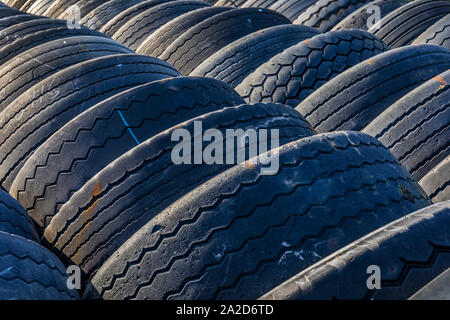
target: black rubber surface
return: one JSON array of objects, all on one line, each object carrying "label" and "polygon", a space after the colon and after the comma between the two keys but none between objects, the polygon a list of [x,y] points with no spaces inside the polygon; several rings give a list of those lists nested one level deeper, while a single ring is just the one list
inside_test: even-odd
[{"label": "black rubber surface", "polygon": [[62,15],[64,14],[65,10],[69,9],[74,4],[80,0],[54,0],[53,2],[48,8],[43,15],[57,19]]},{"label": "black rubber surface", "polygon": [[376,7],[375,6],[379,8],[380,18],[384,18],[388,14],[398,8],[402,6],[411,2],[411,0],[376,0],[370,2],[355,10],[342,19],[339,23],[334,26],[331,30],[352,29],[361,29],[365,30],[369,29],[368,23],[376,23],[374,16],[375,12],[373,8]]},{"label": "black rubber surface", "polygon": [[278,0],[268,7],[268,9],[274,10],[282,14],[292,21],[293,21],[301,14],[305,11],[317,1],[315,0]]},{"label": "black rubber surface", "polygon": [[[106,3],[109,0],[80,0],[74,4],[78,6],[80,14],[80,18],[84,18],[85,17],[96,8],[101,5]],[[71,16],[70,11],[60,15],[60,17],[59,18],[68,20]]]},{"label": "black rubber surface", "polygon": [[107,2],[96,8],[82,18],[81,23],[86,26],[92,29],[100,31],[100,29],[111,21],[117,16],[129,8],[144,1],[141,0],[129,0],[125,1],[121,0],[111,0]]},{"label": "black rubber surface", "polygon": [[248,8],[243,9],[236,9],[221,13],[207,19],[188,30],[179,37],[161,54],[160,58],[171,63],[185,75],[189,75],[196,67],[210,56],[232,42],[251,33],[268,27],[290,23],[287,19],[278,13],[266,9]]},{"label": "black rubber surface", "polygon": [[446,16],[435,23],[430,27],[415,40],[414,40],[413,44],[419,44],[423,43],[436,44],[444,47],[450,50],[450,14],[446,15]]},{"label": "black rubber surface", "polygon": [[26,212],[22,206],[13,198],[9,194],[2,190],[0,190],[0,232],[4,232],[17,235],[27,239],[39,242],[38,236],[35,230],[31,219]]},{"label": "black rubber surface", "polygon": [[53,2],[55,0],[42,0],[36,1],[30,0],[28,1],[33,3],[32,4],[25,12],[38,15],[43,15]]},{"label": "black rubber surface", "polygon": [[325,32],[330,30],[345,17],[357,9],[370,2],[372,0],[320,0],[311,6],[296,19],[293,23],[309,26],[316,28],[322,32]]},{"label": "black rubber surface", "polygon": [[23,5],[18,9],[23,12],[28,12],[28,11],[34,3],[40,2],[42,1],[31,0],[27,0],[29,1],[25,1]]},{"label": "black rubber surface", "polygon": [[16,15],[25,14],[20,11],[16,9],[12,8],[4,7],[0,7],[0,19],[3,18]]},{"label": "black rubber surface", "polygon": [[418,181],[433,168],[450,155],[450,70],[433,78],[409,93],[388,108],[366,127],[363,131],[379,139],[397,158],[414,177]]},{"label": "black rubber surface", "polygon": [[448,157],[440,163],[431,170],[421,179],[419,183],[432,200],[435,203],[443,201],[450,200],[450,157]]},{"label": "black rubber surface", "polygon": [[450,282],[450,268],[436,277],[415,293],[407,300],[448,300],[450,293],[448,285]]},{"label": "black rubber surface", "polygon": [[[243,105],[223,109],[194,118],[165,131],[142,143],[119,158],[94,177],[75,193],[53,218],[50,224],[45,231],[44,236],[56,252],[61,252],[61,256],[78,265],[89,276],[93,274],[111,254],[145,224],[162,210],[203,182],[232,166],[229,161],[220,163],[182,164],[173,164],[172,151],[178,144],[178,139],[173,139],[172,135],[178,129],[186,129],[191,134],[197,137],[198,133],[193,131],[201,120],[202,132],[210,128],[219,129],[224,136],[226,129],[279,129],[280,144],[296,140],[302,137],[314,134],[310,127],[295,110],[287,106],[276,104],[266,105]],[[234,152],[234,157],[230,154],[232,163],[236,163],[237,154],[236,143],[230,151]],[[225,141],[218,141],[226,155]],[[194,142],[190,140],[186,142],[191,148]]]},{"label": "black rubber surface", "polygon": [[35,220],[43,221],[46,226],[64,203],[68,201],[71,195],[80,188],[97,173],[120,156],[151,137],[171,127],[195,117],[209,112],[244,103],[238,94],[225,84],[213,79],[179,77],[153,82],[130,89],[103,101],[84,112],[65,125],[53,135],[31,156],[17,176],[10,190]]},{"label": "black rubber surface", "polygon": [[279,102],[295,107],[312,93],[338,74],[362,61],[389,49],[383,43],[367,31],[359,30],[341,30],[317,35],[287,49],[263,64],[241,82],[236,89],[247,102]]},{"label": "black rubber surface", "polygon": [[[447,235],[450,227],[450,202],[446,201],[417,211],[395,221],[373,232],[315,264],[263,296],[262,299],[321,299],[384,300],[388,299],[403,300],[407,299],[438,275],[450,267],[450,240]],[[380,268],[381,284],[379,289],[367,289],[367,283],[369,276],[366,269],[370,266],[376,266]]]},{"label": "black rubber surface", "polygon": [[21,15],[8,16],[10,17],[2,18],[0,20],[0,35],[3,35],[2,31],[5,29],[17,24],[28,21],[32,20],[46,18],[44,17],[27,14],[19,14]]},{"label": "black rubber surface", "polygon": [[250,34],[231,43],[209,57],[190,73],[191,76],[200,76],[211,77],[225,82],[234,87],[241,83],[246,77],[264,63],[277,54],[294,45],[319,33],[318,31],[310,27],[295,25],[282,25],[264,29]]},{"label": "black rubber surface", "polygon": [[85,36],[69,37],[62,41],[58,40],[50,41],[35,47],[20,54],[2,65],[0,72],[0,112],[29,88],[41,81],[63,69],[81,62],[98,57],[123,53],[132,54],[132,51],[116,41],[103,37]]},{"label": "black rubber surface", "polygon": [[408,45],[412,42],[429,27],[442,18],[450,13],[450,1],[422,0],[417,0],[403,6],[395,10],[383,18],[380,22],[379,26],[373,27],[368,31],[372,32],[392,48]]},{"label": "black rubber surface", "polygon": [[429,204],[420,194],[421,190],[408,173],[378,141],[370,136],[354,132],[342,132],[317,135],[284,145],[278,149],[280,169],[277,175],[260,175],[261,166],[237,166],[210,180],[159,214],[128,241],[107,261],[94,277],[84,297],[95,297],[98,292],[104,299],[255,299],[327,255],[389,222]]},{"label": "black rubber surface", "polygon": [[106,37],[104,34],[87,28],[82,26],[80,29],[67,29],[67,21],[51,19],[38,19],[36,20],[28,21],[13,25],[7,28],[2,30],[3,37],[0,38],[0,66],[4,63],[21,53],[44,43],[59,39],[61,39],[76,36],[93,36]]},{"label": "black rubber surface", "polygon": [[319,132],[326,132],[338,130],[361,130],[365,127],[385,110],[403,96],[426,81],[450,68],[450,50],[434,45],[419,45],[394,49],[371,58],[343,72],[317,90],[296,107],[298,111],[304,115],[314,128]]},{"label": "black rubber surface", "polygon": [[20,300],[70,300],[79,298],[77,290],[69,290],[66,283],[67,279],[66,269],[60,261],[49,251],[35,242],[21,237],[0,231],[0,300],[7,300],[13,299]]},{"label": "black rubber surface", "polygon": [[[16,175],[27,159],[48,137],[77,115],[99,102],[129,88],[152,81],[178,76],[179,74],[172,66],[156,58],[131,54],[122,54],[102,57],[89,60],[65,69],[45,79],[26,91],[3,110],[0,119],[0,129],[2,133],[0,137],[0,182],[4,189],[8,190]],[[39,220],[38,224],[42,226],[42,222]]]},{"label": "black rubber surface", "polygon": [[264,8],[268,8],[278,0],[246,0],[241,6],[240,4],[240,8],[253,7]]},{"label": "black rubber surface", "polygon": [[239,8],[246,0],[217,0],[219,1],[215,1],[214,4],[216,6],[223,6]]},{"label": "black rubber surface", "polygon": [[5,5],[9,6],[11,8],[19,9],[28,1],[26,0],[13,0],[9,1],[4,1]]},{"label": "black rubber surface", "polygon": [[213,7],[200,8],[186,13],[176,18],[165,24],[150,35],[146,39],[136,50],[137,53],[159,57],[164,51],[169,46],[182,34],[187,30],[206,19],[223,12],[233,9],[229,7]]},{"label": "black rubber surface", "polygon": [[167,2],[174,1],[172,0],[146,0],[148,1],[143,1],[119,13],[112,19],[102,27],[101,27],[100,31],[111,37],[125,24],[131,19],[136,16],[148,9]]},{"label": "black rubber surface", "polygon": [[183,14],[197,9],[206,7],[211,5],[203,1],[193,0],[182,0],[178,1],[173,1],[150,8],[132,18],[119,29],[116,32],[112,37],[122,43],[135,50],[146,40],[146,38],[166,23]]}]

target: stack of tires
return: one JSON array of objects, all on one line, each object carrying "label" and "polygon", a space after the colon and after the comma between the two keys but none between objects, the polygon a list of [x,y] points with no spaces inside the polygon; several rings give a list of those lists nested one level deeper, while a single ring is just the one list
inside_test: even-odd
[{"label": "stack of tires", "polygon": [[[245,1],[155,0],[12,0],[0,5],[0,267],[0,299],[237,299],[408,299],[437,279],[450,267],[450,130],[450,0],[374,0],[249,0]],[[277,132],[278,143],[256,148],[246,139],[229,147],[222,138],[237,131]],[[369,265],[381,269],[381,288],[368,289],[366,279]],[[67,267],[76,265],[81,271],[81,288],[71,287]],[[181,138],[186,141],[182,153],[195,161],[174,162]],[[276,171],[266,175],[262,160],[277,158]],[[222,155],[228,161],[204,161],[206,149],[214,159]],[[243,150],[246,158],[237,156]]]}]

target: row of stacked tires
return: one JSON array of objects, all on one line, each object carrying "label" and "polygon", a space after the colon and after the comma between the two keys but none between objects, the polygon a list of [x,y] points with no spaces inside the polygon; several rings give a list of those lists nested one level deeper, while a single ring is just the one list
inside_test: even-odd
[{"label": "row of stacked tires", "polygon": [[[0,6],[0,264],[0,299],[341,299],[408,299],[425,291],[435,298],[439,293],[432,287],[450,267],[450,85],[450,1],[444,0],[318,0],[211,0],[5,0]],[[201,120],[203,133],[216,128],[224,134],[228,129],[279,129],[279,146],[267,152],[279,156],[279,169],[276,175],[263,175],[260,162],[175,164],[170,155],[177,142],[171,138],[179,128],[192,132]],[[71,289],[67,267],[74,265],[81,269],[82,281],[80,290]],[[381,272],[381,287],[367,288],[368,266],[377,266]],[[367,22],[374,6],[379,9],[381,20],[370,28]]]}]

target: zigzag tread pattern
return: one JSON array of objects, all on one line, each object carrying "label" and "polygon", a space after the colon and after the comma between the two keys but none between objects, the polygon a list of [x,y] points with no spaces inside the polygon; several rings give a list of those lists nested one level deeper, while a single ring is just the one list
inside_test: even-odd
[{"label": "zigzag tread pattern", "polygon": [[[160,67],[165,67],[166,72],[153,70],[150,74],[159,74],[166,75],[169,77],[177,76],[179,74],[173,70],[175,69],[169,68],[167,64],[152,62],[138,62],[141,64],[154,65]],[[50,122],[54,117],[59,115],[62,112],[60,112],[51,118],[46,119],[46,121],[42,122],[40,127],[37,126],[23,135],[22,139],[17,139],[16,144],[12,147],[13,149],[34,133],[41,127]],[[132,72],[113,76],[106,79],[100,79],[79,88],[75,91],[79,91],[82,89],[114,78],[140,74],[146,74],[150,72]],[[64,98],[73,92],[70,90],[63,95],[59,95],[57,99],[53,100],[45,105],[44,108],[40,108],[37,113],[32,114],[31,118],[35,116],[56,102]],[[15,165],[6,170],[5,174],[2,181],[5,181],[14,169],[15,166],[23,161],[27,155],[27,153],[23,153],[15,163]],[[103,94],[116,90],[129,87],[129,84],[123,84],[123,85],[105,90]],[[3,148],[5,144],[11,136],[17,129],[15,131],[11,130],[10,134],[4,138],[4,142],[0,143],[0,148]],[[122,62],[123,65],[127,64],[132,64],[136,67],[137,62]],[[30,118],[20,123],[19,128],[25,125]],[[84,97],[81,101],[77,101],[77,103],[82,103],[91,97]],[[8,158],[4,157],[0,161],[0,166]],[[13,119],[13,114],[2,127]],[[69,109],[73,106],[66,106],[65,110]],[[98,69],[106,68],[104,66]],[[90,69],[88,73],[93,72]],[[169,71],[173,71],[173,73],[169,73]],[[70,79],[66,80],[67,83]],[[24,105],[20,108],[23,109]],[[37,100],[38,98],[33,99]]]},{"label": "zigzag tread pattern", "polygon": [[[101,228],[91,233],[87,238],[87,239],[80,243],[80,246],[74,252],[70,254],[69,258],[72,258],[81,254],[84,255],[84,251],[83,250],[84,246],[88,244],[92,238],[101,233],[103,229],[107,227],[110,223],[114,225],[114,221],[121,217],[120,216],[111,216]],[[115,236],[107,239],[96,246],[91,254],[83,256],[81,260],[81,265],[85,265],[100,251],[111,243]],[[177,192],[173,192],[168,194],[153,205],[140,216],[128,221],[128,226],[136,222],[150,210],[160,206],[164,202],[178,194]],[[189,191],[193,187],[199,184],[196,180],[194,182],[185,186]],[[218,172],[213,172],[202,179],[206,181],[215,176]],[[122,194],[115,199],[110,203],[114,203],[122,199],[126,195]],[[77,237],[80,234],[76,232],[66,244],[70,244],[73,238]],[[186,171],[181,173],[182,176],[187,175],[191,173],[190,171]],[[111,206],[105,207],[107,208],[103,208],[98,212],[101,213]],[[133,208],[133,206],[129,206],[124,209],[125,211]],[[140,201],[143,197],[136,198],[136,202]],[[292,138],[292,136],[284,136],[280,138]],[[120,235],[123,231],[119,231],[116,235]],[[163,172],[165,170],[161,170],[157,173]],[[263,127],[262,129],[268,129]],[[144,180],[145,183],[148,180]]]},{"label": "zigzag tread pattern", "polygon": [[[136,16],[148,9],[159,4],[163,4],[169,1],[174,1],[172,0],[160,0],[160,3],[156,4],[152,0],[148,0],[139,3],[123,11],[112,20],[102,27],[100,31],[112,37],[120,28],[130,20],[132,16]],[[113,32],[110,31],[113,30]]]},{"label": "zigzag tread pattern", "polygon": [[[402,268],[397,278],[392,280],[385,280],[381,279],[381,284],[382,288],[387,287],[401,287],[405,282],[408,276],[414,273],[414,269],[431,269],[434,265],[439,256],[446,254],[450,254],[450,247],[440,245],[436,245],[429,241],[428,244],[432,247],[432,251],[427,259],[422,261],[412,261],[402,258],[399,259],[403,262]],[[368,290],[363,298],[366,300],[372,300],[375,295],[376,297],[376,290]]]},{"label": "zigzag tread pattern", "polygon": [[[234,221],[239,218],[235,218],[224,227],[219,227],[211,230],[209,234],[204,239],[194,242],[187,252],[181,256],[175,257],[170,261],[164,269],[159,270],[155,270],[155,276],[159,274],[169,272],[170,270],[170,266],[172,266],[174,262],[188,256],[189,252],[192,252],[194,245],[197,246],[207,242],[211,238],[212,234],[221,230],[225,230],[234,223]],[[150,248],[146,248],[141,251],[139,261],[133,261],[132,265],[139,264],[142,259],[146,253],[157,250],[157,246]],[[138,287],[134,294],[128,299],[132,299],[137,296],[139,290],[144,287],[151,284],[149,283],[141,283]],[[281,252],[276,258],[272,258],[268,261],[266,261],[256,268],[256,270],[260,268],[264,263],[269,262],[278,261],[282,254]],[[280,196],[284,196],[284,194],[280,194],[276,199],[272,199],[268,203],[259,205],[259,207],[269,206]],[[203,207],[199,209],[199,212],[204,212],[213,209],[213,206],[209,206],[204,208]],[[330,225],[321,230],[318,234],[323,234],[326,230],[334,227]],[[113,285],[106,288],[102,288],[102,294],[103,294],[110,289],[112,289]],[[255,240],[252,238],[244,240],[243,248],[251,240]],[[324,203],[316,206],[320,207],[324,205],[330,201],[334,197],[331,197]],[[222,199],[217,201],[214,206],[224,199],[231,195],[224,195]],[[264,233],[262,237],[274,227],[277,226],[270,226]],[[196,213],[197,219],[190,223],[195,223],[198,219],[201,213]],[[383,184],[388,181],[382,180],[377,183]],[[289,217],[282,225],[290,221],[291,217]],[[213,264],[210,266],[205,266],[205,272],[208,267],[217,265]],[[344,196],[349,193],[348,189],[342,196]],[[346,220],[338,222],[338,225],[342,224]],[[176,237],[176,234],[171,234],[170,237]],[[177,231],[181,229],[178,225],[176,228]],[[169,236],[164,235],[160,237],[168,238]],[[185,282],[190,281],[194,278],[189,278]],[[158,239],[158,245],[163,241]],[[186,283],[183,283],[180,288],[184,287]],[[248,218],[247,214],[245,217],[238,217],[241,218]],[[195,279],[202,277],[200,276],[196,276]],[[366,186],[371,188],[371,184]],[[258,239],[261,237],[257,237],[254,239]],[[247,185],[242,186],[247,188]],[[129,268],[128,263],[126,268]],[[254,272],[249,272],[250,275]],[[175,292],[170,292],[169,295]],[[243,273],[242,277],[246,275]],[[236,283],[240,281],[239,278]],[[184,223],[185,226],[185,221],[181,221]],[[307,236],[303,241],[308,238]],[[219,290],[215,293],[218,294]],[[304,212],[308,212],[310,209]],[[115,280],[117,280],[118,276]],[[223,260],[220,261],[223,262]],[[179,292],[179,290],[176,291]]]},{"label": "zigzag tread pattern", "polygon": [[[329,224],[325,225],[315,234],[307,234],[301,237],[299,241],[292,247],[284,248],[275,256],[261,260],[253,270],[240,273],[233,282],[228,285],[219,286],[213,295],[213,299],[217,299],[222,292],[233,288],[237,285],[244,279],[255,275],[264,267],[270,264],[273,264],[280,260],[287,251],[294,249],[301,249],[304,243],[309,240],[315,239],[319,240],[326,235],[329,230],[341,228],[346,223],[351,220],[359,221],[363,217],[363,213],[370,213],[374,211],[379,207],[387,208],[389,204],[383,203],[378,203],[370,208],[364,208],[360,210],[353,216],[344,216],[335,224]],[[307,215],[313,208],[318,208],[327,207],[332,200],[342,199],[353,192],[359,192],[363,189],[371,189],[378,185],[383,185],[390,182],[396,182],[400,181],[407,182],[412,182],[402,177],[394,178],[390,177],[385,180],[380,179],[373,183],[363,184],[357,187],[349,188],[339,195],[332,195],[323,203],[310,205],[302,214],[295,214],[291,215],[280,224],[268,226],[261,235],[245,239],[242,245],[235,250],[227,251],[221,263],[223,263],[226,257],[233,253],[237,253],[244,249],[251,241],[259,240],[263,240],[266,235],[272,230],[284,227],[295,217]],[[203,275],[207,272],[210,267],[221,265],[217,263],[205,265],[197,275],[184,279],[183,283],[175,290],[165,293],[164,300],[173,295],[181,293],[183,289],[189,282],[201,279]],[[291,195],[300,185],[299,183],[291,192]],[[393,202],[398,202],[398,200],[390,198],[389,200]],[[385,163],[394,163],[389,161]],[[228,226],[232,226],[231,222]],[[383,163],[381,162],[373,162],[376,163]],[[212,231],[215,232],[217,228]],[[365,165],[364,163],[361,167]]]},{"label": "zigzag tread pattern", "polygon": [[[151,250],[157,250],[159,243],[163,240],[158,240],[158,244],[150,248],[146,248],[141,251],[139,255],[139,258],[132,262],[128,261],[125,270],[119,275],[114,275],[110,286],[102,289],[102,295],[106,291],[110,289],[114,286],[114,282],[119,278],[124,276],[131,265],[139,264],[142,259],[143,255],[147,252]],[[169,234],[161,235],[160,239],[163,237],[173,237],[177,235],[178,230],[180,230],[182,225],[195,223],[196,219],[191,219],[184,221],[180,221],[174,229],[174,231]],[[236,190],[227,195],[221,195],[221,197],[232,196],[241,190],[239,189],[244,187],[241,184]],[[217,200],[213,205],[206,207],[208,208],[202,208],[198,210],[209,210],[215,207],[221,200]],[[259,180],[259,178],[249,184],[256,184]],[[198,212],[194,215],[198,218]],[[316,156],[320,153],[318,150]],[[309,157],[313,159],[316,157]],[[302,160],[301,156],[299,161]]]},{"label": "zigzag tread pattern", "polygon": [[[153,92],[144,99],[132,98],[127,105],[113,108],[107,117],[96,117],[91,126],[87,128],[79,128],[76,133],[73,139],[65,140],[58,146],[58,150],[53,152],[49,152],[46,157],[44,163],[38,164],[34,166],[33,174],[25,178],[23,186],[27,186],[27,183],[36,179],[36,174],[38,169],[47,167],[50,156],[60,155],[61,151],[65,144],[72,143],[77,141],[81,132],[92,132],[99,122],[111,120],[114,115],[117,111],[127,111],[136,103],[146,103],[153,97],[163,97],[174,90],[173,86],[160,93]],[[109,137],[100,145],[90,145],[84,157],[80,158],[74,158],[69,166],[69,169],[60,171],[54,181],[50,182],[46,182],[43,193],[34,197],[33,206],[27,208],[27,210],[31,210],[35,207],[36,203],[40,199],[44,199],[48,188],[56,185],[60,176],[71,172],[75,164],[78,162],[87,160],[93,149],[102,149],[110,140],[119,139],[126,133],[126,127],[124,127],[119,136]],[[144,117],[138,125],[130,127],[134,129],[141,128],[144,123],[148,121],[156,122],[165,115],[174,115],[183,110],[193,110],[197,108],[205,107],[211,104],[221,105],[223,106],[227,104],[223,100],[215,102],[212,100],[205,104],[196,103],[191,106],[187,106],[181,105],[173,111],[163,110],[155,117],[152,118]],[[182,92],[187,89],[193,91],[203,90],[207,91],[213,89],[223,92],[229,88],[224,87],[220,87],[213,84],[209,87],[199,84],[192,86],[185,84],[176,91]],[[17,198],[19,198],[21,193],[25,192],[27,188],[19,188],[16,193]],[[57,206],[62,203],[56,203]]]},{"label": "zigzag tread pattern", "polygon": [[[4,274],[0,274],[0,278],[1,278],[5,281],[17,280],[22,282],[28,285],[35,283],[46,288],[52,288],[59,292],[64,294],[73,299],[77,297],[75,293],[68,289],[65,282],[67,275],[64,270],[55,263],[50,263],[45,259],[40,259],[34,256],[28,252],[24,252],[24,254],[20,254],[12,251],[8,249],[4,249],[0,251],[0,260],[7,258],[12,258],[16,260],[21,261],[28,263],[29,262],[40,269],[41,272],[54,272],[63,280],[61,287],[55,283],[45,283],[41,281],[37,276],[36,279],[28,280],[19,274],[16,274],[12,277],[8,277]],[[40,246],[34,243],[33,242],[33,246],[39,247]],[[27,242],[30,240],[22,240]],[[46,268],[43,271],[42,268]],[[41,250],[46,250],[42,248]]]},{"label": "zigzag tread pattern", "polygon": [[[94,199],[90,199],[86,204],[79,208],[78,212],[74,215],[74,219],[69,220],[65,221],[64,226],[60,227],[54,240],[50,241],[55,244],[58,240],[61,235],[64,234],[67,229],[70,225],[81,213],[91,206],[93,202],[97,201],[107,195],[110,190],[124,182],[129,176],[134,174],[153,161],[156,157],[160,157],[164,154],[170,153],[172,147],[162,146],[160,151],[154,155],[152,155],[147,159],[143,159],[138,165],[134,167],[130,170],[123,173],[123,175],[114,182],[108,183],[98,195]],[[227,123],[223,122],[217,127],[219,128],[223,127],[223,128],[240,123],[244,123],[256,119],[260,119],[271,118],[274,116],[266,114],[264,117],[253,115],[246,119],[235,119]],[[112,200],[111,203],[115,202],[119,198],[121,197],[123,193],[128,193],[130,189],[135,188],[134,184],[133,186],[129,186],[129,188],[121,194],[116,197],[116,199]],[[165,170],[170,167],[170,163],[169,165],[164,166],[156,172],[156,174]],[[105,210],[106,208],[101,209]],[[100,210],[98,215],[100,214]]]}]

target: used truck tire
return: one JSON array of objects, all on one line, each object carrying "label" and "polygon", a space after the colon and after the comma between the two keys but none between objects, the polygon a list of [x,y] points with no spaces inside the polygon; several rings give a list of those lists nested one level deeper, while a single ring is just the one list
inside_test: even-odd
[{"label": "used truck tire", "polygon": [[21,237],[0,231],[0,270],[2,270],[0,277],[0,300],[7,300],[15,299],[22,300],[73,300],[79,298],[77,290],[72,289],[68,289],[66,269],[62,263],[49,251],[35,242]]},{"label": "used truck tire", "polygon": [[131,19],[136,16],[148,9],[156,6],[162,4],[169,2],[174,0],[148,0],[139,3],[123,11],[117,15],[100,29],[100,31],[111,37],[125,24]]},{"label": "used truck tire", "polygon": [[278,54],[259,67],[239,84],[236,89],[247,102],[275,102],[287,104],[294,107],[316,90],[340,73],[364,60],[383,52],[389,49],[383,43],[367,31],[359,30],[343,30],[318,35],[291,47]]},{"label": "used truck tire", "polygon": [[80,0],[54,0],[52,3],[45,12],[44,15],[48,17],[51,17],[57,19],[62,15],[64,14],[64,12],[77,2]]},{"label": "used truck tire", "polygon": [[28,11],[34,3],[38,3],[43,2],[45,3],[47,1],[41,1],[31,0],[27,0],[29,1],[25,1],[23,5],[18,9],[23,12],[28,12]]},{"label": "used truck tire", "polygon": [[338,75],[313,93],[300,104],[296,108],[318,132],[326,132],[338,130],[362,130],[381,113],[403,96],[426,81],[450,68],[450,51],[437,45],[419,45],[399,48],[382,53],[359,64]]},{"label": "used truck tire", "polygon": [[32,3],[25,12],[32,14],[39,15],[43,15],[53,2],[55,0],[43,0],[37,1],[29,0],[28,2]]},{"label": "used truck tire", "polygon": [[5,3],[4,7],[10,7],[12,10],[12,8],[19,9],[23,6],[26,1],[27,3],[27,0],[13,0],[9,1],[3,1],[2,6],[4,2]]},{"label": "used truck tire", "polygon": [[242,8],[252,7],[263,8],[268,8],[278,0],[247,0],[239,7]]},{"label": "used truck tire", "polygon": [[4,232],[17,235],[27,239],[35,241],[39,243],[39,239],[37,234],[35,230],[31,219],[22,206],[13,198],[9,194],[4,191],[0,189],[0,232]]},{"label": "used truck tire", "polygon": [[330,30],[345,17],[357,9],[370,2],[371,0],[320,0],[311,6],[296,19],[293,23],[296,24],[304,25],[316,28],[322,32],[326,32]]},{"label": "used truck tire", "polygon": [[111,256],[92,279],[85,293],[85,298],[122,299],[255,299],[327,255],[368,233],[404,215],[430,204],[420,187],[382,144],[370,136],[355,132],[341,132],[316,135],[287,144],[274,151],[279,154],[279,169],[277,175],[261,175],[261,166],[238,165],[202,185],[172,205],[150,221]]},{"label": "used truck tire", "polygon": [[42,19],[46,17],[37,16],[29,14],[19,14],[21,15],[8,16],[10,17],[2,18],[0,20],[0,34],[2,34],[3,29],[5,29],[17,24],[28,21],[38,19]]},{"label": "used truck tire", "polygon": [[450,293],[448,285],[450,281],[450,268],[443,272],[411,296],[408,300],[447,300]]},{"label": "used truck tire", "polygon": [[223,12],[231,10],[231,7],[216,7],[212,6],[198,9],[188,12],[176,18],[165,24],[146,38],[146,40],[137,48],[136,53],[159,57],[169,45],[187,30],[206,19]]},{"label": "used truck tire", "polygon": [[[172,133],[182,130],[198,137],[199,131],[194,132],[194,127],[201,123],[202,131],[212,128],[218,129],[224,136],[227,129],[255,130],[279,128],[280,144],[296,140],[301,137],[315,134],[301,116],[290,107],[278,104],[255,104],[226,108],[197,117],[169,129],[142,143],[119,158],[101,171],[72,196],[53,218],[44,233],[45,240],[64,261],[77,264],[88,277],[92,276],[107,258],[147,222],[153,218],[161,211],[188,192],[210,178],[232,166],[229,161],[213,163],[188,163],[174,164],[171,151],[179,144],[172,140]],[[227,150],[225,139],[216,141],[224,148],[223,155],[229,154],[235,164],[237,156],[236,144]],[[192,140],[188,140],[187,144],[192,147]],[[196,157],[201,153],[193,153]]]},{"label": "used truck tire", "polygon": [[398,8],[402,6],[411,2],[411,0],[376,0],[368,3],[359,8],[348,15],[337,24],[331,29],[333,31],[345,29],[357,29],[368,30],[369,28],[368,23],[376,23],[375,19],[370,19],[375,13],[371,8],[377,7],[379,8],[380,18],[384,18],[388,14]]},{"label": "used truck tire", "polygon": [[247,0],[219,0],[214,3],[215,6],[221,6],[234,7],[238,8]]},{"label": "used truck tire", "polygon": [[133,6],[144,1],[141,0],[129,0],[125,1],[121,0],[111,0],[98,7],[93,10],[88,14],[82,18],[81,23],[89,28],[99,31],[104,26],[124,11]]},{"label": "used truck tire", "polygon": [[160,58],[173,64],[183,75],[189,75],[196,67],[210,56],[232,42],[251,33],[259,30],[277,25],[286,24],[290,23],[287,19],[278,13],[267,9],[248,8],[244,9],[236,9],[224,12],[207,19],[188,30],[179,37],[161,54]]},{"label": "used truck tire", "polygon": [[438,202],[450,200],[450,157],[448,157],[440,163],[430,171],[421,179],[419,183],[428,195],[433,202],[438,203]]},{"label": "used truck tire", "polygon": [[372,27],[369,31],[372,32],[389,46],[395,48],[407,45],[414,41],[415,39],[429,27],[442,18],[450,13],[450,1],[422,0],[418,0],[407,4],[395,10],[383,18],[377,26]]},{"label": "used truck tire", "polygon": [[[326,258],[313,265],[263,296],[261,300],[269,299],[280,300],[308,299],[373,300],[405,300],[441,273],[450,267],[450,240],[447,235],[450,227],[450,201],[424,208],[399,219],[365,236]],[[377,266],[381,272],[380,288],[367,289],[368,271],[369,266]]]},{"label": "used truck tire", "polygon": [[412,44],[419,44],[423,43],[436,44],[444,47],[450,50],[450,13],[443,18],[438,21],[430,27],[415,40]]},{"label": "used truck tire", "polygon": [[294,45],[304,40],[312,37],[320,33],[313,28],[290,24],[266,28],[250,34],[231,43],[209,57],[190,73],[191,76],[198,76],[211,77],[225,82],[234,88],[238,85],[251,73],[264,63],[277,54]]},{"label": "used truck tire", "polygon": [[[80,0],[74,4],[78,7],[78,9],[80,14],[80,18],[85,17],[97,7],[107,2],[109,0]],[[60,15],[59,18],[67,20],[70,19],[73,14],[69,11],[66,11],[66,12]],[[126,2],[128,1],[123,1]]]},{"label": "used truck tire", "polygon": [[120,28],[112,37],[114,39],[126,45],[135,51],[146,39],[150,35],[166,23],[183,14],[197,9],[206,7],[211,5],[203,1],[191,0],[182,0],[180,1],[173,1],[150,8],[131,19]]},{"label": "used truck tire", "polygon": [[34,85],[59,71],[65,68],[87,60],[107,55],[124,54],[129,54],[134,53],[129,49],[120,43],[104,37],[85,36],[69,37],[63,41],[57,40],[51,41],[37,46],[18,55],[14,58],[3,64],[0,70],[0,112],[23,93]]},{"label": "used truck tire", "polygon": [[278,12],[282,14],[287,17],[291,21],[295,21],[297,17],[305,11],[312,5],[317,1],[315,0],[277,0],[267,8]]},{"label": "used truck tire", "polygon": [[5,18],[11,16],[20,15],[24,14],[24,13],[16,9],[7,7],[0,7],[0,19],[3,18]]},{"label": "used truck tire", "polygon": [[433,168],[450,155],[450,69],[430,80],[413,90],[388,108],[367,126],[363,131],[373,136],[383,143],[398,159],[418,182],[423,177]]},{"label": "used truck tire", "polygon": [[244,103],[238,94],[225,84],[213,79],[180,77],[153,82],[130,89],[103,101],[74,118],[54,134],[33,154],[20,171],[11,187],[10,191],[34,219],[42,222],[45,227],[64,203],[68,201],[73,193],[79,189],[97,173],[123,154],[155,135],[175,125],[209,112]]},{"label": "used truck tire", "polygon": [[99,32],[83,27],[79,29],[67,29],[67,21],[50,19],[38,19],[36,20],[28,21],[18,24],[12,26],[2,30],[3,37],[0,40],[0,66],[14,57],[21,53],[44,43],[59,39],[61,39],[76,36],[93,36],[106,37],[105,35]]},{"label": "used truck tire", "polygon": [[107,56],[89,60],[65,69],[42,81],[26,91],[3,110],[0,119],[0,127],[2,131],[0,138],[0,182],[4,189],[8,190],[18,172],[31,154],[52,134],[80,113],[101,101],[127,89],[149,82],[166,78],[179,76],[178,72],[170,65],[156,58],[131,54],[120,54]]}]

